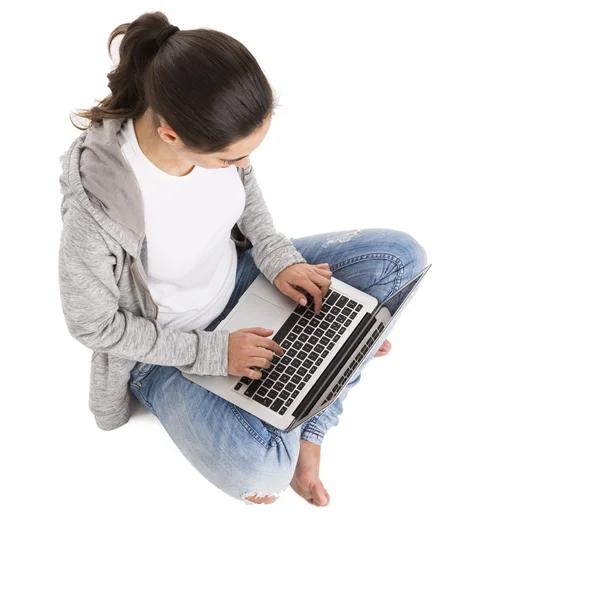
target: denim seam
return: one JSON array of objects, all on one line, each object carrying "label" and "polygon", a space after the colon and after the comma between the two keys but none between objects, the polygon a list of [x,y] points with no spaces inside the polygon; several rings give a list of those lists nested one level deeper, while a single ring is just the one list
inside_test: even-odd
[{"label": "denim seam", "polygon": [[319,437],[324,437],[325,433],[324,431],[320,430],[313,426],[308,426],[303,429],[302,435],[306,434],[307,433],[311,433]]},{"label": "denim seam", "polygon": [[240,422],[246,429],[255,440],[268,449],[270,446],[269,442],[264,439],[247,421],[239,411],[235,405],[229,402],[228,402],[230,409]]},{"label": "denim seam", "polygon": [[404,263],[397,257],[388,253],[370,253],[353,257],[342,261],[330,267],[330,269],[333,273],[341,268],[353,263],[371,259],[377,259],[382,258],[387,259],[399,266],[399,274],[395,279],[392,293],[398,290],[404,273]]}]

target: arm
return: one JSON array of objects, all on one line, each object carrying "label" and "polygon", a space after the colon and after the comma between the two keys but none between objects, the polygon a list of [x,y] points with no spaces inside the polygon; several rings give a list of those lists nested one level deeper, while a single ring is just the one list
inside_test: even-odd
[{"label": "arm", "polygon": [[119,305],[120,294],[114,274],[115,257],[110,251],[91,216],[73,203],[63,216],[63,226],[59,249],[59,285],[63,312],[69,332],[74,338],[90,349],[121,357],[153,364],[175,366],[185,373],[203,375],[228,375],[228,346],[229,332],[223,331],[208,332],[200,330],[185,332],[173,327],[162,326],[156,319],[137,316]]},{"label": "arm", "polygon": [[244,210],[237,224],[240,230],[253,244],[253,257],[256,265],[259,269],[271,283],[280,272],[289,265],[306,261],[296,249],[291,240],[275,229],[271,215],[264,200],[256,179],[253,166],[250,165],[244,169],[245,177],[244,185],[246,194],[246,202]]}]

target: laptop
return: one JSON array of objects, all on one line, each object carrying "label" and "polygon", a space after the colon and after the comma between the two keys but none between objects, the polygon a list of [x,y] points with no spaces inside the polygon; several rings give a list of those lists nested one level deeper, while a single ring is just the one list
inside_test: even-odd
[{"label": "laptop", "polygon": [[307,306],[300,305],[281,292],[260,273],[227,316],[215,329],[233,331],[243,328],[260,326],[275,331],[270,337],[284,349],[282,357],[275,355],[268,368],[252,367],[263,372],[260,379],[234,375],[220,376],[182,374],[187,378],[282,431],[291,431],[334,402],[353,375],[380,347],[431,266],[429,265],[380,303],[376,298],[332,276],[330,285],[318,315],[314,311],[314,298],[306,292]]}]

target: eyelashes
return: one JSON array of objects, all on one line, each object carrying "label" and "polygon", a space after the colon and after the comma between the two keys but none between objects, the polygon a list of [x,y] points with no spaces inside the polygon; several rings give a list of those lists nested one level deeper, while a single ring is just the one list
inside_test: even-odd
[{"label": "eyelashes", "polygon": [[220,159],[221,163],[224,164],[232,165],[235,164],[236,161],[227,161],[229,160]]}]

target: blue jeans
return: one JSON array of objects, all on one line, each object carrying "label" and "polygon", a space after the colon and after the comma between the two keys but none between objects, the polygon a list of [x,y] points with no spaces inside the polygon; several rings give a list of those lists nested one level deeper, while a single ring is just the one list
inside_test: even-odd
[{"label": "blue jeans", "polygon": [[[359,382],[363,365],[334,402],[292,431],[285,433],[184,377],[176,367],[137,363],[131,373],[130,388],[135,397],[157,417],[173,441],[192,465],[209,481],[226,493],[249,504],[246,496],[277,496],[288,487],[293,476],[300,449],[300,438],[320,445],[328,429],[338,424],[345,398]],[[370,294],[381,301],[424,268],[427,263],[426,253],[414,238],[406,233],[391,229],[374,228],[332,232],[290,239],[309,264],[328,263],[334,277]],[[205,330],[212,331],[228,314],[259,273],[254,263],[251,248],[239,256],[234,290],[223,312]]]}]

